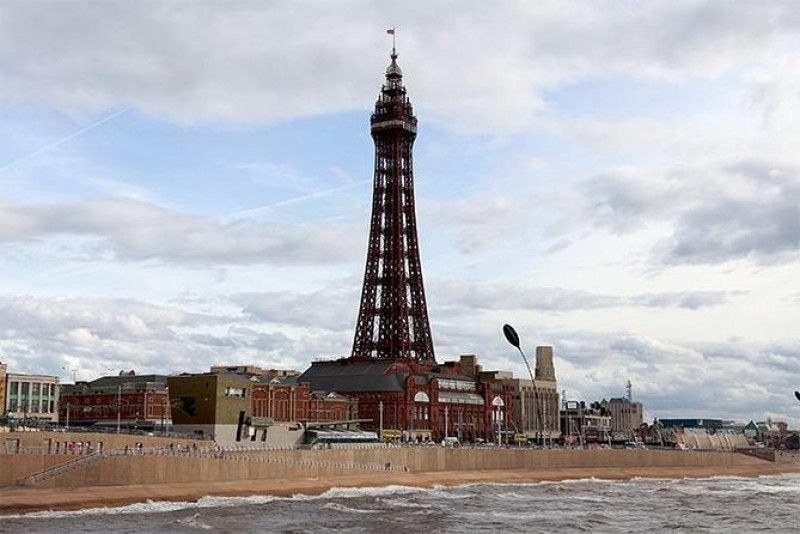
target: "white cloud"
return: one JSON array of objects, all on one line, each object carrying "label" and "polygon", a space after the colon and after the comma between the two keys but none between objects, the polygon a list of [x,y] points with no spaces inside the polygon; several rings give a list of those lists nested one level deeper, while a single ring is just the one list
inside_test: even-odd
[{"label": "white cloud", "polygon": [[740,259],[750,259],[758,263],[795,261],[800,243],[800,168],[775,168],[761,162],[739,162],[726,168],[681,169],[666,175],[648,176],[647,171],[629,169],[599,177],[584,184],[585,201],[589,204],[588,214],[598,224],[623,233],[640,228],[654,221],[669,220],[673,227],[672,235],[654,247],[659,261],[666,263],[714,263]]},{"label": "white cloud", "polygon": [[[361,248],[360,242],[350,227],[332,224],[316,225],[263,225],[245,221],[222,223],[179,213],[139,201],[120,199],[100,199],[70,204],[24,206],[0,204],[0,243],[31,241],[59,235],[77,235],[97,238],[101,251],[109,251],[119,261],[143,261],[150,260],[188,265],[242,265],[258,263],[320,265],[348,261],[357,256]],[[101,258],[103,252],[98,252],[96,257]]]},{"label": "white cloud", "polygon": [[481,281],[467,282],[450,282],[440,282],[434,286],[437,296],[448,310],[462,309],[465,313],[471,310],[530,310],[556,312],[565,312],[579,310],[646,307],[663,308],[679,308],[694,310],[708,306],[715,306],[723,304],[735,294],[721,291],[695,291],[652,293],[633,295],[604,295],[560,288],[524,287],[516,285],[503,285]]},{"label": "white cloud", "polygon": [[374,61],[368,51],[389,48],[383,27],[390,19],[397,22],[401,62],[408,58],[408,75],[427,115],[464,128],[509,131],[525,128],[544,106],[539,92],[582,78],[617,76],[659,80],[714,77],[742,61],[761,57],[791,38],[799,18],[791,4],[783,2],[736,5],[715,1],[687,3],[659,2],[641,6],[603,2],[565,8],[561,2],[443,2],[381,6],[365,0],[341,3],[309,2],[290,4],[237,3],[229,5],[180,2],[108,2],[92,4],[91,9],[76,9],[74,4],[7,2],[0,28],[0,70],[6,73],[0,97],[7,105],[56,107],[75,112],[99,112],[131,106],[149,115],[184,122],[209,121],[259,122],[363,107],[375,96]]}]

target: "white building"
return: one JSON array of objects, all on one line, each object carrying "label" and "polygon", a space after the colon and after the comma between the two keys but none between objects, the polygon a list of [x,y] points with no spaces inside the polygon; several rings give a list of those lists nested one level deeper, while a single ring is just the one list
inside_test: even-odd
[{"label": "white building", "polygon": [[28,420],[34,420],[58,422],[59,392],[59,378],[55,376],[8,373],[6,377],[6,397],[4,411],[8,417],[19,421]]}]

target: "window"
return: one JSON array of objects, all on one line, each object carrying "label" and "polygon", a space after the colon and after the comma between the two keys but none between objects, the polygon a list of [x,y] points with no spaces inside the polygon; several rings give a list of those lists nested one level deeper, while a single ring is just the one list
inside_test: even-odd
[{"label": "window", "polygon": [[196,403],[194,397],[180,397],[180,406],[182,410],[188,415],[194,417],[196,414]]},{"label": "window", "polygon": [[246,395],[246,388],[238,388],[230,386],[225,388],[225,396],[230,397],[244,398]]}]

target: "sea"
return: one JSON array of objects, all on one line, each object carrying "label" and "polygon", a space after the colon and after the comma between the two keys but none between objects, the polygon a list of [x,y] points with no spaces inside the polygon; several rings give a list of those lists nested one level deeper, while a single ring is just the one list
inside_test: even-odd
[{"label": "sea", "polygon": [[381,488],[333,489],[317,496],[223,498],[208,497],[196,502],[147,502],[122,507],[63,512],[50,511],[0,517],[0,531],[11,533],[198,533],[203,532],[240,533],[387,533],[474,534],[487,532],[526,533],[539,532],[656,533],[660,532],[729,533],[797,531],[800,520],[800,473],[749,478],[717,477],[702,479],[635,479],[627,481],[611,481],[594,479],[526,484],[479,484],[426,488],[389,485]]}]

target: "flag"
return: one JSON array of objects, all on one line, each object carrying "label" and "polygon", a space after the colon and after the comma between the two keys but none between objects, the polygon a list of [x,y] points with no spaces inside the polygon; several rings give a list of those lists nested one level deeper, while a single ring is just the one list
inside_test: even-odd
[{"label": "flag", "polygon": [[391,35],[395,35],[395,28],[393,27],[386,30],[386,33]]}]

